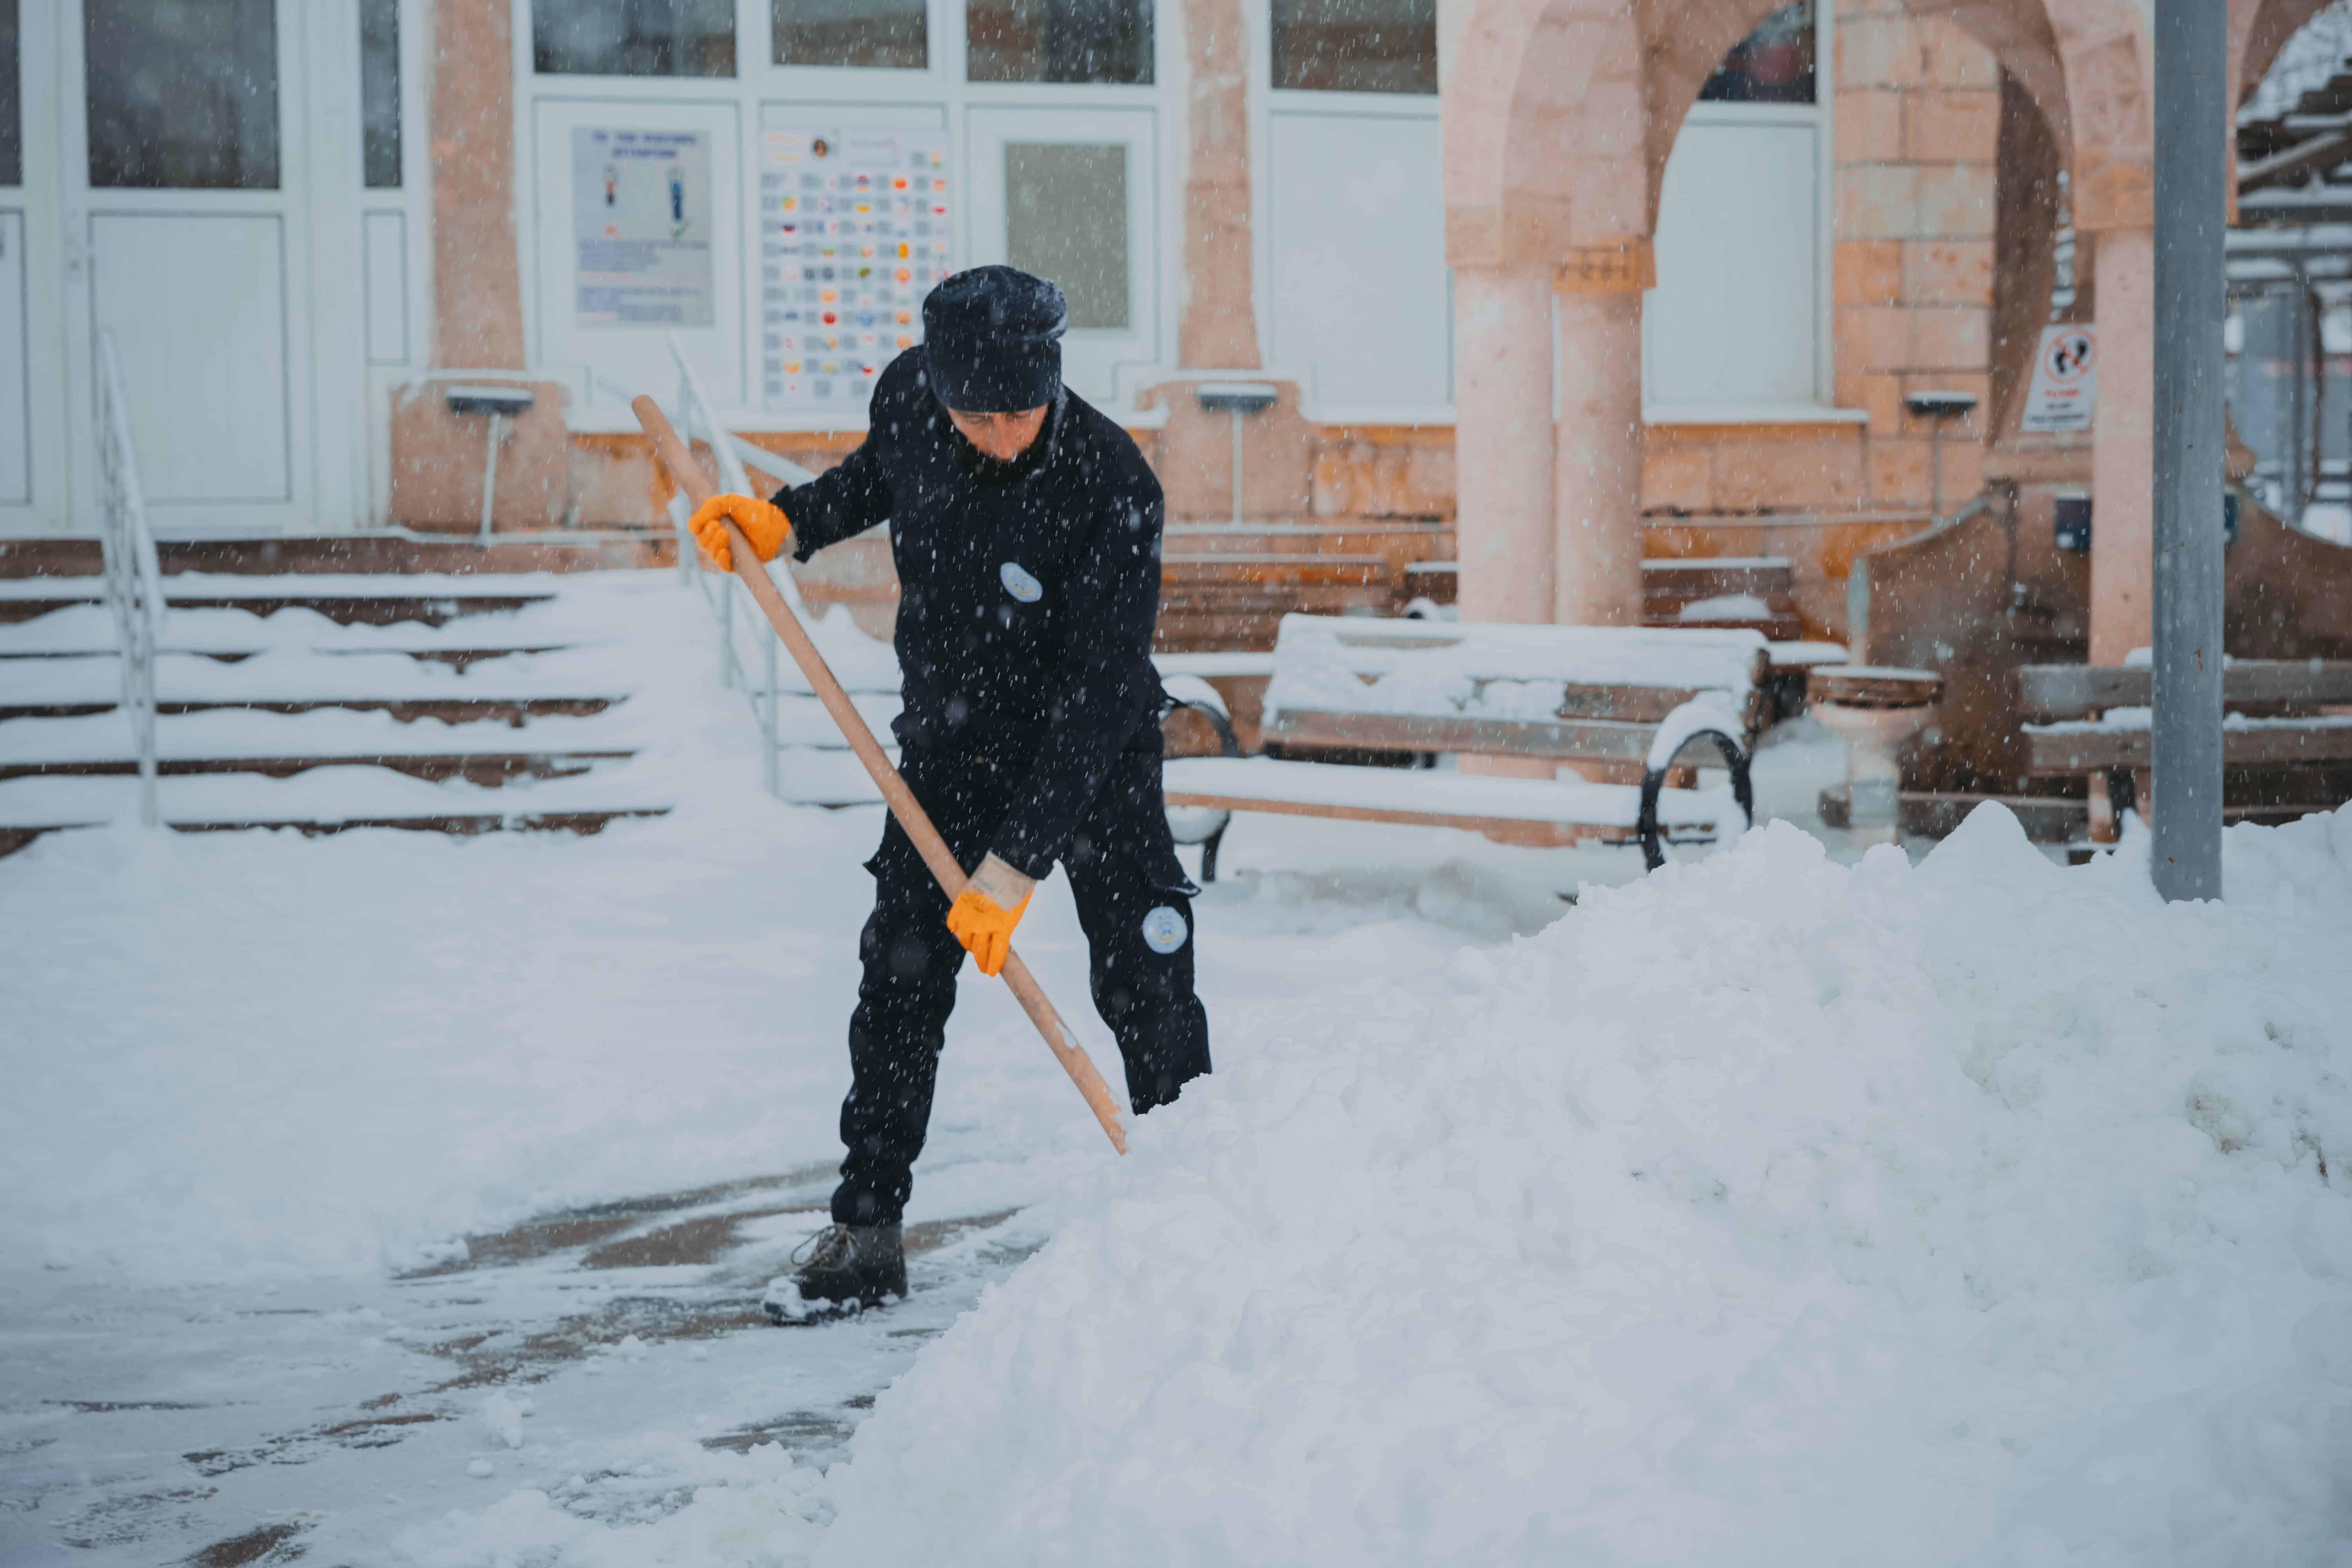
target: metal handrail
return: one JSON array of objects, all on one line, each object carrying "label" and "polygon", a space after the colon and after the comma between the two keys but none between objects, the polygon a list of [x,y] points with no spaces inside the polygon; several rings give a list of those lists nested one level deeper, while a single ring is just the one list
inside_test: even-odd
[{"label": "metal handrail", "polygon": [[[698,435],[709,446],[719,465],[720,487],[724,491],[753,497],[759,494],[749,479],[742,455],[746,447],[754,454],[755,464],[792,483],[804,483],[816,477],[807,469],[761,451],[726,430],[695,377],[677,335],[670,332],[667,342],[679,376],[678,419],[673,422],[690,445]],[[787,602],[797,614],[803,608],[794,582],[788,570],[781,574],[770,572]]]},{"label": "metal handrail", "polygon": [[99,332],[99,447],[101,500],[100,521],[106,595],[116,630],[124,710],[130,721],[140,781],[140,819],[146,826],[158,826],[155,657],[165,605],[156,549],[150,525],[111,331]]},{"label": "metal handrail", "polygon": [[[677,534],[681,578],[698,588],[716,622],[719,637],[719,675],[722,688],[745,689],[762,736],[764,784],[772,795],[781,795],[779,671],[774,637],[759,637],[762,665],[761,679],[756,687],[744,668],[735,645],[734,611],[738,595],[749,599],[751,591],[733,574],[704,571],[702,558],[687,523],[692,510],[682,491],[672,495],[668,511]],[[694,375],[675,333],[668,336],[668,346],[679,375],[677,417],[671,422],[690,445],[699,437],[717,459],[722,490],[757,496],[745,469],[746,461],[794,485],[815,479],[812,471],[758,448],[725,429]],[[790,569],[772,561],[766,574],[796,615],[805,616],[805,608]]]}]

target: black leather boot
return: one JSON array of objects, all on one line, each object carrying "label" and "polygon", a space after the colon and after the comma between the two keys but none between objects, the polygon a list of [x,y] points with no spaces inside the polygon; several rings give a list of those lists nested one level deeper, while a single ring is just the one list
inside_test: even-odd
[{"label": "black leather boot", "polygon": [[801,1265],[792,1278],[805,1303],[877,1303],[887,1295],[906,1295],[907,1280],[899,1223],[877,1226],[856,1226],[837,1224],[811,1240],[794,1259]]}]

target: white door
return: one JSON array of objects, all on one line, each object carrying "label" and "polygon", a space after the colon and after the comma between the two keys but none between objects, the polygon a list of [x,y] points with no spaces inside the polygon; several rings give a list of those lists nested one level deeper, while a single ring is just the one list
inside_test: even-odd
[{"label": "white door", "polygon": [[[152,521],[160,531],[314,530],[346,523],[350,497],[319,495],[320,429],[346,442],[352,376],[321,377],[314,359],[313,310],[342,300],[314,296],[305,83],[331,95],[338,84],[311,82],[310,8],[289,0],[67,0],[58,47],[67,89],[59,118],[68,384],[77,521],[94,522],[96,341],[101,330],[113,335]],[[321,410],[321,389],[336,395],[337,408]]]},{"label": "white door", "polygon": [[1056,280],[1068,299],[1070,317],[1063,351],[1066,380],[1077,393],[1107,410],[1121,405],[1120,370],[1143,369],[1160,363],[1155,113],[1149,110],[974,109],[969,111],[970,258],[974,265],[1006,263]]}]

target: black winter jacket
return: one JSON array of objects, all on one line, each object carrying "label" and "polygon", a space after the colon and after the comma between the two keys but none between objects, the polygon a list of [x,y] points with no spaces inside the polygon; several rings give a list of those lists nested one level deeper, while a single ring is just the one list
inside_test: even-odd
[{"label": "black winter jacket", "polygon": [[902,353],[877,378],[866,440],[834,470],[773,497],[790,519],[797,560],[887,520],[901,591],[895,639],[903,674],[904,710],[895,726],[900,744],[914,753],[965,756],[1013,780],[1012,806],[989,848],[1022,873],[1040,879],[1052,870],[1123,748],[1158,749],[1157,721],[1163,694],[1150,652],[1158,605],[1163,508],[1161,489],[1131,438],[1114,422],[1065,388],[1031,449],[1010,464],[992,462],[961,437],[929,389],[920,347]]}]

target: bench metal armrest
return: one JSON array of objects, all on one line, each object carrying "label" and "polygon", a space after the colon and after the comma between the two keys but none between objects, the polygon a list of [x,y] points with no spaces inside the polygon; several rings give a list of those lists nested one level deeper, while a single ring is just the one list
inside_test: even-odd
[{"label": "bench metal armrest", "polygon": [[1730,772],[1734,797],[1749,829],[1754,826],[1754,798],[1750,768],[1750,750],[1745,737],[1736,732],[1736,720],[1725,713],[1730,727],[1710,723],[1688,728],[1673,752],[1645,769],[1641,789],[1637,832],[1647,869],[1654,870],[1664,864],[1659,814],[1661,794],[1675,760],[1692,741],[1705,738],[1714,742]]},{"label": "bench metal armrest", "polygon": [[1235,759],[1244,755],[1228,716],[1222,708],[1205,702],[1170,696],[1160,710],[1160,719],[1163,722],[1170,714],[1180,709],[1191,710],[1206,719],[1218,737],[1223,756]]}]

